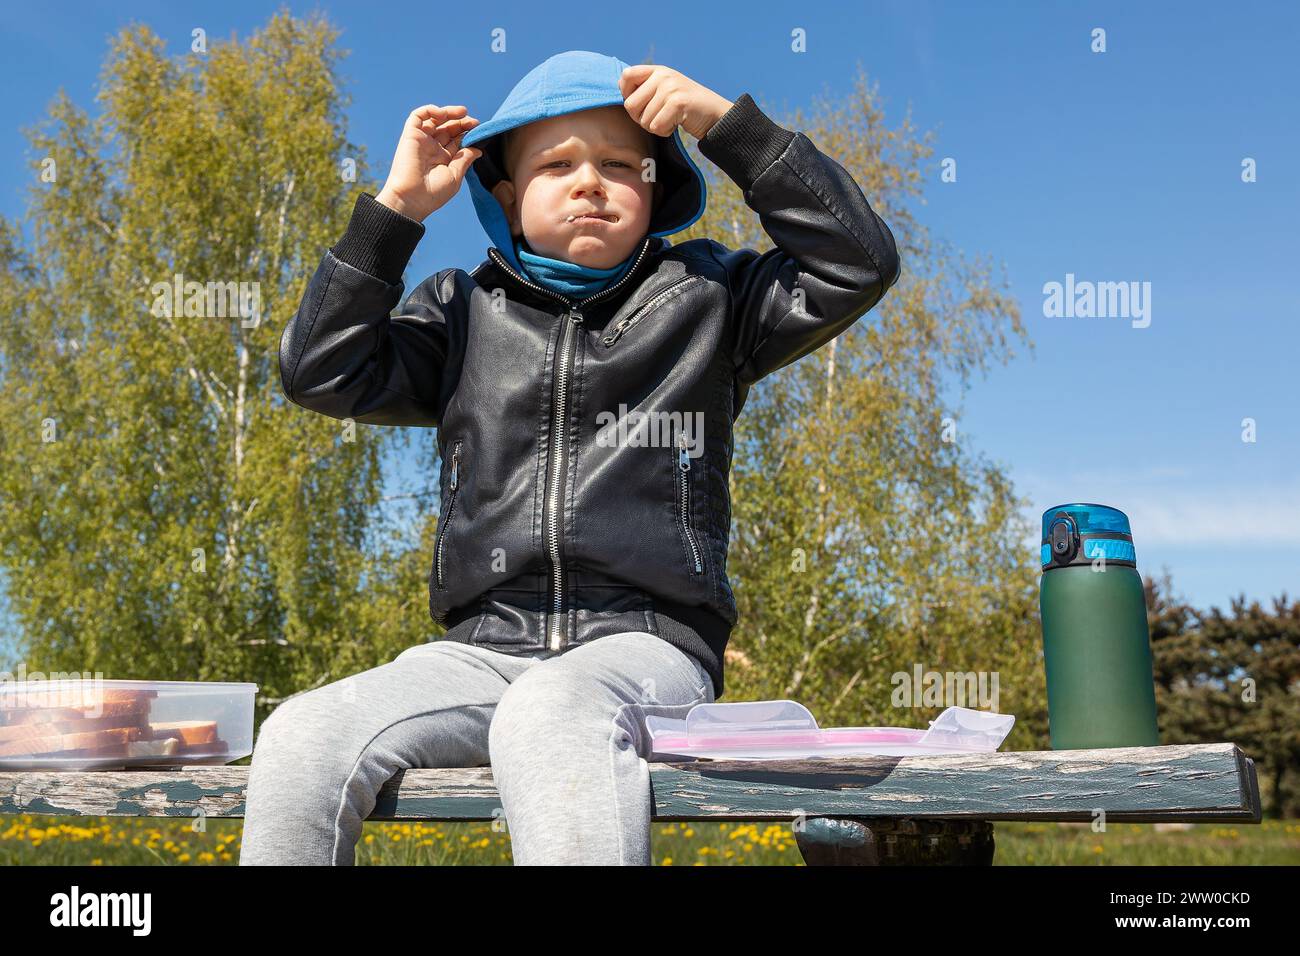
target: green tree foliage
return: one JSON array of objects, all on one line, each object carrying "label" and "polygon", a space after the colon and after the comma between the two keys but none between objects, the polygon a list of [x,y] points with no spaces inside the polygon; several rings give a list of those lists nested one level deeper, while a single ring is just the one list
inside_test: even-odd
[{"label": "green tree foliage", "polygon": [[1300,604],[1289,601],[1285,593],[1273,601],[1272,613],[1241,596],[1231,600],[1228,614],[1213,606],[1208,612],[1197,612],[1175,596],[1167,571],[1160,581],[1150,578],[1144,581],[1152,639],[1161,743],[1234,742],[1255,761],[1266,810],[1273,816],[1293,815],[1300,806],[1300,794],[1295,793],[1294,778],[1300,763]]},{"label": "green tree foliage", "polygon": [[[102,75],[99,115],[92,118],[61,94],[30,138],[33,171],[26,238],[16,223],[0,221],[0,549],[14,618],[20,623],[19,655],[29,671],[98,671],[111,678],[257,680],[264,708],[294,690],[354,672],[430,635],[420,581],[405,548],[377,520],[382,452],[395,431],[337,422],[288,404],[279,389],[278,339],[322,253],[343,231],[361,181],[362,152],[346,139],[334,30],[320,19],[300,20],[281,14],[245,41],[222,42],[175,59],[145,26],[127,29],[114,39]],[[177,274],[206,291],[168,301]]]}]

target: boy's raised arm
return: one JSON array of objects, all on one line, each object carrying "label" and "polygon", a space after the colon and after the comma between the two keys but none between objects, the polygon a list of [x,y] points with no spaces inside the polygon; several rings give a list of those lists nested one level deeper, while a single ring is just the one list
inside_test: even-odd
[{"label": "boy's raised arm", "polygon": [[347,233],[325,256],[310,281],[299,308],[280,336],[279,362],[283,391],[292,402],[330,417],[372,424],[437,426],[438,397],[449,346],[446,312],[437,297],[438,274],[414,289],[399,315],[390,315],[404,292],[400,276],[424,231],[423,225],[395,212],[365,193],[357,199]]},{"label": "boy's raised arm", "polygon": [[445,304],[438,297],[445,271],[429,278],[411,292],[400,315],[390,316],[402,294],[401,275],[424,232],[422,220],[450,200],[463,182],[465,171],[482,151],[460,145],[464,134],[478,124],[462,104],[444,107],[429,103],[411,112],[405,121],[385,185],[377,197],[359,195],[344,239],[328,252],[312,278],[297,313],[281,335],[279,361],[283,391],[295,403],[327,416],[372,424],[437,426],[444,367],[451,345]]},{"label": "boy's raised arm", "polygon": [[783,129],[764,114],[746,93],[699,139],[700,152],[734,180],[777,248],[761,254],[751,249],[732,250],[713,242],[714,253],[727,271],[731,287],[735,329],[733,358],[740,383],[748,385],[824,345],[872,308],[898,279],[900,264],[893,234],[867,201],[857,183],[840,164],[816,148],[804,134]]}]

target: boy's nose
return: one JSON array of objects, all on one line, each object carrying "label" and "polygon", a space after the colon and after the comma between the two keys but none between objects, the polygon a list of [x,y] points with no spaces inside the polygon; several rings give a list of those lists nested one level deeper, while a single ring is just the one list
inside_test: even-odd
[{"label": "boy's nose", "polygon": [[603,191],[602,180],[595,166],[589,162],[580,164],[577,171],[577,182],[575,186],[575,193],[580,194],[585,191]]}]

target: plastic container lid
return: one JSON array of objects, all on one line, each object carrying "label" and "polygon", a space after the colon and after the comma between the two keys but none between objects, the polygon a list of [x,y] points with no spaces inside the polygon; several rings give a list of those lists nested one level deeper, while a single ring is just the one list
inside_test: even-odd
[{"label": "plastic container lid", "polygon": [[749,702],[700,704],[690,710],[684,720],[648,715],[645,720],[654,753],[717,759],[791,759],[858,755],[911,755],[995,752],[1014,726],[1015,716],[949,706],[924,729],[894,727],[819,728],[813,715],[801,704],[791,699]]}]

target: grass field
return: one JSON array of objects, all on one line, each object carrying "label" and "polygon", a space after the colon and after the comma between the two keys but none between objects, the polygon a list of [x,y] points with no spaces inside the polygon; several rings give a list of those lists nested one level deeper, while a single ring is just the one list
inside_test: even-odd
[{"label": "grass field", "polygon": [[[997,865],[1120,864],[1157,865],[1300,865],[1300,820],[1266,821],[1258,825],[1197,824],[1185,830],[1159,832],[1151,825],[1111,824],[1105,833],[1093,832],[1089,825],[995,823]],[[200,822],[186,818],[52,817],[25,815],[0,816],[0,865],[236,865],[243,821],[213,819],[201,833],[190,828]],[[358,864],[508,865],[511,861],[508,835],[485,823],[436,824],[367,822],[357,853]],[[700,824],[667,823],[653,826],[653,862],[657,865],[803,865],[789,824],[735,823]]]}]

